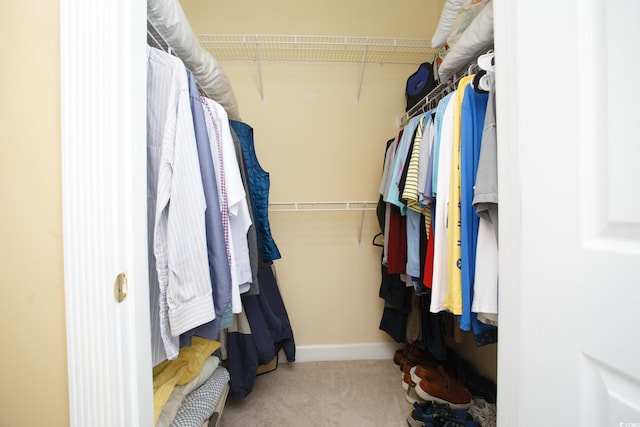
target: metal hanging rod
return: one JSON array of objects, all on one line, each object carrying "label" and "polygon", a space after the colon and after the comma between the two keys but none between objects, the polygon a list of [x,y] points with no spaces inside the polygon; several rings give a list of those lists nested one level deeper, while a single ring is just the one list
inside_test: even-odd
[{"label": "metal hanging rod", "polygon": [[[160,33],[151,21],[147,20],[147,44],[152,47],[159,49],[172,55],[177,57],[177,56],[169,44]],[[202,89],[201,85],[196,80],[196,83],[198,90],[202,96],[209,97],[206,92]]]}]

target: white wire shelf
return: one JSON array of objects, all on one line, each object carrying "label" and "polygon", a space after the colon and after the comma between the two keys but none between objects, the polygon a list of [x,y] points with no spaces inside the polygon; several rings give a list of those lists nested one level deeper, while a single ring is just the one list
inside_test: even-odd
[{"label": "white wire shelf", "polygon": [[289,212],[312,211],[362,211],[375,210],[378,202],[379,201],[312,201],[310,202],[273,202],[269,203],[269,210],[273,212]]},{"label": "white wire shelf", "polygon": [[273,202],[269,203],[269,212],[282,212],[337,211],[360,211],[361,215],[357,245],[361,246],[365,212],[376,210],[378,201],[312,201],[308,202]]},{"label": "white wire shelf", "polygon": [[432,59],[437,50],[431,48],[431,41],[427,39],[413,39],[349,36],[291,35],[229,34],[197,34],[200,44],[219,60],[257,60],[280,61],[310,61],[371,63],[392,64],[418,64]]},{"label": "white wire shelf", "polygon": [[412,39],[350,36],[290,35],[228,34],[197,34],[200,45],[207,50],[218,60],[248,60],[255,61],[258,67],[261,103],[265,103],[261,61],[297,61],[348,62],[361,64],[360,76],[357,89],[356,105],[360,100],[364,71],[366,63],[391,64],[419,64],[432,60],[437,50],[432,48],[430,39]]}]

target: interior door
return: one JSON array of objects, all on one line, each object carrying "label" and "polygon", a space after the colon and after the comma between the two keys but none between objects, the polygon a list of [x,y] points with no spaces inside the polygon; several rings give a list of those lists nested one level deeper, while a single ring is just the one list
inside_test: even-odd
[{"label": "interior door", "polygon": [[635,78],[639,68],[640,2],[632,0],[515,1],[494,1],[498,123],[500,206],[500,333],[498,376],[498,426],[640,426],[640,304],[640,121],[637,104],[640,88]]}]

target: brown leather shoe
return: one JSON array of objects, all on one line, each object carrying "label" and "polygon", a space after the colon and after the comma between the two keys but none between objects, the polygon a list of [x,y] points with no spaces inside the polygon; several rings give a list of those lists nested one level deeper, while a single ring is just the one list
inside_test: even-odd
[{"label": "brown leather shoe", "polygon": [[399,365],[400,365],[401,361],[405,359],[406,357],[402,351],[403,350],[398,350],[394,353],[393,360],[394,364]]},{"label": "brown leather shoe", "polygon": [[416,385],[415,390],[419,397],[425,400],[429,400],[448,404],[455,409],[469,409],[471,401],[471,393],[465,388],[463,384],[449,377],[435,376],[433,377],[425,377]]},{"label": "brown leather shoe", "polygon": [[414,383],[419,384],[420,381],[425,378],[436,378],[436,379],[441,377],[448,378],[449,376],[442,366],[438,365],[432,365],[418,364],[410,370],[410,374]]},{"label": "brown leather shoe", "polygon": [[405,370],[408,374],[409,369],[417,365],[417,362],[411,361],[410,359],[406,358],[400,362],[400,367],[401,370],[404,374]]}]

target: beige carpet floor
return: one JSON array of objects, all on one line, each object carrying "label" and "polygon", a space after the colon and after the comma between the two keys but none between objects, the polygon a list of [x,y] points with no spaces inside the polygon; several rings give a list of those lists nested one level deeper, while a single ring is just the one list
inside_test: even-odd
[{"label": "beige carpet floor", "polygon": [[401,374],[398,366],[391,360],[369,360],[363,361],[311,362],[281,363],[276,370],[257,377],[251,394],[245,399],[228,398],[221,419],[221,427],[257,426],[292,427],[322,426],[353,427],[367,426],[376,427],[406,427],[411,406],[405,398],[405,393],[401,386]]}]

